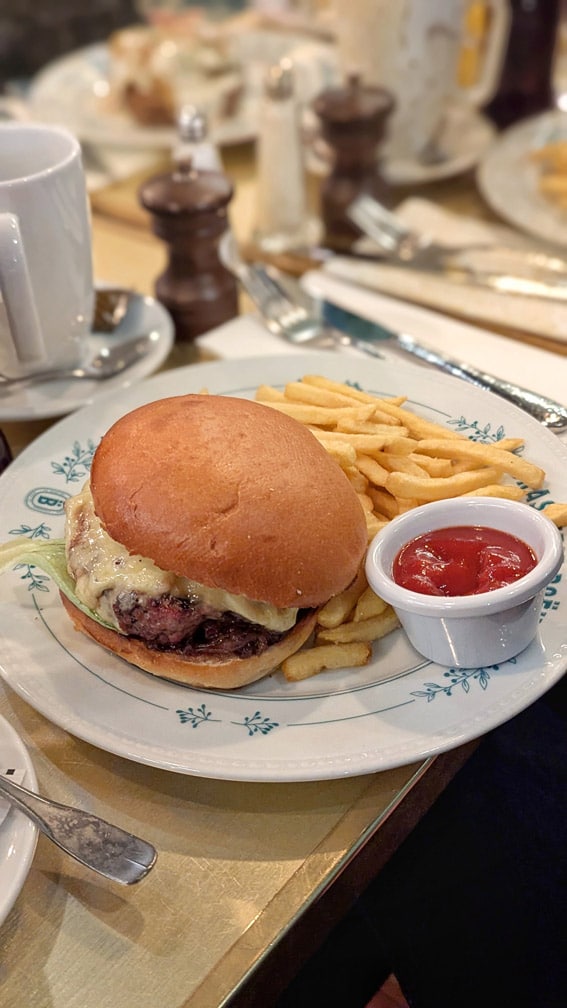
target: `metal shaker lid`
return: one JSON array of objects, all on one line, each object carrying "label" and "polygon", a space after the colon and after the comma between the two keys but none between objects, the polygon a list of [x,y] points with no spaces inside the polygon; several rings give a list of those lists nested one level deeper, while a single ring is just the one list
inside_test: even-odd
[{"label": "metal shaker lid", "polygon": [[205,112],[194,105],[187,104],[182,106],[178,114],[177,121],[177,128],[179,139],[184,142],[193,143],[201,141],[207,138],[208,132],[208,120]]}]

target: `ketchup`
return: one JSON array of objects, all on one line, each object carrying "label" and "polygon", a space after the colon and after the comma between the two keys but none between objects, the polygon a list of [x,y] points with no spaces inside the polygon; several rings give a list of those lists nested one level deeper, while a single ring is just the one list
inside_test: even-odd
[{"label": "ketchup", "polygon": [[477,526],[459,526],[436,530],[420,535],[404,545],[395,558],[392,572],[394,581],[400,586],[423,594],[447,596],[463,596],[483,593],[512,583],[528,573],[538,563],[535,554],[525,542],[501,530]]}]

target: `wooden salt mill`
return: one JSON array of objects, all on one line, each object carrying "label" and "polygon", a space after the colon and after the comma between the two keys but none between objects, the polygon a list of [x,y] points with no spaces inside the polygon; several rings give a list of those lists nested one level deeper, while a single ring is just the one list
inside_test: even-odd
[{"label": "wooden salt mill", "polygon": [[190,157],[177,161],[172,172],[154,176],[142,185],[139,194],[140,203],[152,216],[152,231],[167,244],[168,258],[166,269],[155,281],[155,296],[169,311],[174,321],[176,340],[191,341],[201,334],[229,320],[238,314],[238,291],[236,279],[221,262],[218,252],[218,241],[229,225],[227,208],[233,196],[233,187],[222,172],[194,168]]},{"label": "wooden salt mill", "polygon": [[393,97],[385,88],[363,85],[358,75],[350,75],[344,87],[330,88],[322,92],[313,102],[313,109],[321,121],[323,137],[331,149],[332,161],[330,173],[320,186],[321,214],[325,231],[322,243],[335,251],[348,252],[356,241],[362,233],[348,217],[346,211],[353,200],[362,193],[368,193],[386,205],[389,200],[388,186],[381,172],[378,148],[384,136],[388,118],[394,107]]}]

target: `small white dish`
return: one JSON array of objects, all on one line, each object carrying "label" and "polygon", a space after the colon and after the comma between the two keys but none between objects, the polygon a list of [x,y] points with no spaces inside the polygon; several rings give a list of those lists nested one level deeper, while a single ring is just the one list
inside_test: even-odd
[{"label": "small white dish", "polygon": [[[4,922],[20,892],[30,869],[37,842],[38,830],[28,817],[12,808],[0,828],[0,926]],[[0,766],[4,768],[11,766],[26,770],[22,784],[30,790],[37,790],[37,781],[32,762],[26,748],[16,731],[4,718],[0,716]]]},{"label": "small white dish", "polygon": [[112,335],[93,332],[87,340],[87,357],[93,355],[103,346],[111,342],[115,344],[145,333],[153,333],[154,337],[148,354],[121,374],[106,380],[79,380],[73,379],[38,383],[28,387],[9,390],[0,390],[0,421],[39,419],[62,416],[94,402],[103,394],[127,388],[156,371],[168,355],[173,345],[174,331],[172,319],[164,307],[152,297],[134,294],[125,318]]},{"label": "small white dish", "polygon": [[455,102],[447,111],[444,124],[439,136],[438,145],[441,156],[430,163],[423,163],[410,160],[385,157],[383,167],[385,177],[391,185],[412,185],[442,180],[460,175],[474,167],[490,147],[496,132],[494,126],[482,113],[465,103]]},{"label": "small white dish", "polygon": [[[420,654],[441,665],[456,668],[468,668],[494,665],[513,658],[525,649],[536,636],[544,590],[559,571],[564,556],[560,532],[541,512],[521,502],[485,497],[469,497],[432,502],[416,508],[393,520],[374,539],[367,554],[366,571],[369,583],[376,593],[393,606],[411,643]],[[476,526],[500,530],[516,537],[531,547],[537,558],[536,566],[513,583],[490,591],[464,596],[441,596],[425,594],[407,589],[394,582],[392,571],[395,559],[403,546],[423,533],[459,526]]]}]

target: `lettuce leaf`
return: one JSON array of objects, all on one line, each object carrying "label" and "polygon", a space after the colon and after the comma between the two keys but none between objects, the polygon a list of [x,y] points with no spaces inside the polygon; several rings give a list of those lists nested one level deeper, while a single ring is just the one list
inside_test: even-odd
[{"label": "lettuce leaf", "polygon": [[111,629],[116,630],[115,626],[101,618],[99,614],[88,607],[78,598],[75,592],[75,583],[68,571],[65,550],[65,540],[59,539],[37,541],[21,536],[9,542],[0,545],[0,573],[7,569],[22,564],[29,564],[40,568],[51,577],[57,586],[76,607],[96,622]]}]

